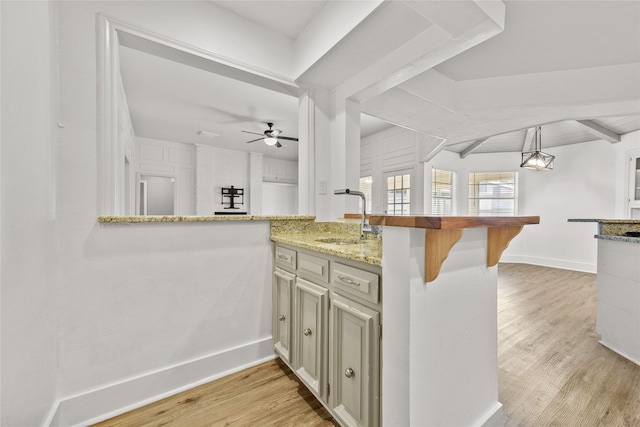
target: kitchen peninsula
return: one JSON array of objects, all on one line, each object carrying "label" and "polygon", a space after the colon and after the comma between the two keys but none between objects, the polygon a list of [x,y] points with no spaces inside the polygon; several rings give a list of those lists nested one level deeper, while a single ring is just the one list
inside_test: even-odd
[{"label": "kitchen peninsula", "polygon": [[[346,425],[471,425],[498,426],[503,424],[502,406],[498,401],[497,364],[497,264],[502,252],[525,225],[539,223],[539,217],[472,217],[392,216],[370,215],[369,223],[382,227],[382,244],[377,240],[344,244],[333,244],[358,235],[355,229],[347,236],[336,235],[336,230],[328,231],[322,223],[300,231],[271,229],[275,255],[275,283],[291,285],[299,292],[316,295],[317,301],[312,307],[336,307],[339,313],[354,308],[354,318],[360,313],[362,328],[355,336],[368,338],[368,345],[355,347],[366,349],[368,368],[360,362],[360,369],[338,364],[342,351],[315,348],[320,356],[307,360],[321,361],[315,370],[305,365],[304,354],[309,338],[317,335],[314,328],[304,325],[292,327],[291,342],[276,337],[288,316],[274,311],[274,346],[322,402]],[[369,397],[360,382],[356,401],[345,401],[339,394],[361,372],[369,372],[367,379],[381,391]],[[323,308],[311,323],[317,327],[319,318],[335,318]],[[318,346],[340,344],[339,340],[325,339],[313,342]],[[375,325],[366,326],[372,321],[379,322],[380,338],[378,342]],[[369,301],[354,302],[352,297],[359,293]],[[274,305],[287,306],[289,298],[282,304],[274,296]],[[317,279],[312,283],[303,276],[310,276]],[[327,325],[334,335],[338,333],[333,326]],[[323,381],[330,381],[329,387],[323,387]],[[278,265],[288,270],[278,272]],[[359,278],[370,272],[366,280]],[[376,282],[375,272],[381,275]]]},{"label": "kitchen peninsula", "polygon": [[640,366],[640,220],[626,219],[569,219],[568,222],[594,222],[598,224],[596,237],[598,245],[597,268],[596,331],[601,334],[601,344]]}]

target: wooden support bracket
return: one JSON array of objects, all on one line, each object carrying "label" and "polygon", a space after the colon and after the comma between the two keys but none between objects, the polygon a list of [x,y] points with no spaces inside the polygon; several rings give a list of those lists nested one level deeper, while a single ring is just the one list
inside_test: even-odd
[{"label": "wooden support bracket", "polygon": [[516,235],[520,233],[524,226],[502,226],[500,227],[489,227],[487,231],[487,267],[495,266],[498,263],[503,252],[508,246],[510,242]]},{"label": "wooden support bracket", "polygon": [[431,282],[437,278],[441,269],[442,264],[447,257],[451,249],[461,238],[463,234],[463,229],[426,229],[425,236],[425,282]]}]

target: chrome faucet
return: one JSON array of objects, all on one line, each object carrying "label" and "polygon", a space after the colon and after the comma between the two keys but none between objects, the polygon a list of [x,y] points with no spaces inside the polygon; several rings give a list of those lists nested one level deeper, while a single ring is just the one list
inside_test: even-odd
[{"label": "chrome faucet", "polygon": [[366,209],[366,198],[363,192],[346,189],[339,189],[334,191],[334,195],[349,195],[360,196],[362,200],[361,224],[360,231],[360,239],[363,240],[365,239],[365,231],[370,231],[365,227]]}]

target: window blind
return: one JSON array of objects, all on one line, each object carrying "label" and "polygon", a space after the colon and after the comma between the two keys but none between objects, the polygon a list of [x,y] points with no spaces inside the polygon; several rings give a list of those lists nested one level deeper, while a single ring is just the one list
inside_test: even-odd
[{"label": "window blind", "polygon": [[441,170],[433,168],[432,171],[432,214],[437,215],[453,215],[453,172]]},{"label": "window blind", "polygon": [[469,176],[469,215],[476,216],[512,216],[516,214],[517,210],[517,172],[471,172]]}]

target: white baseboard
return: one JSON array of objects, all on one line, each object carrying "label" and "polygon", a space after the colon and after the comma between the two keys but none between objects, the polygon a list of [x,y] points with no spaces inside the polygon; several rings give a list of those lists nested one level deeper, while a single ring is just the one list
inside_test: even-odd
[{"label": "white baseboard", "polygon": [[487,415],[484,422],[480,425],[483,427],[504,427],[504,421],[503,406],[500,402],[496,402],[495,406],[492,409]]},{"label": "white baseboard", "polygon": [[601,339],[599,342],[600,344],[614,352],[634,363],[639,366],[640,366],[640,360],[635,358],[624,352],[619,351],[616,347],[610,344],[605,340]]},{"label": "white baseboard", "polygon": [[178,393],[275,358],[275,354],[272,347],[271,336],[262,340],[257,341],[163,369],[60,400],[47,425],[51,427],[68,426],[83,426],[102,421]]},{"label": "white baseboard", "polygon": [[500,262],[511,263],[519,263],[536,265],[540,266],[556,268],[591,273],[597,273],[597,265],[590,263],[584,263],[564,260],[549,258],[536,257],[516,255],[503,255]]}]

